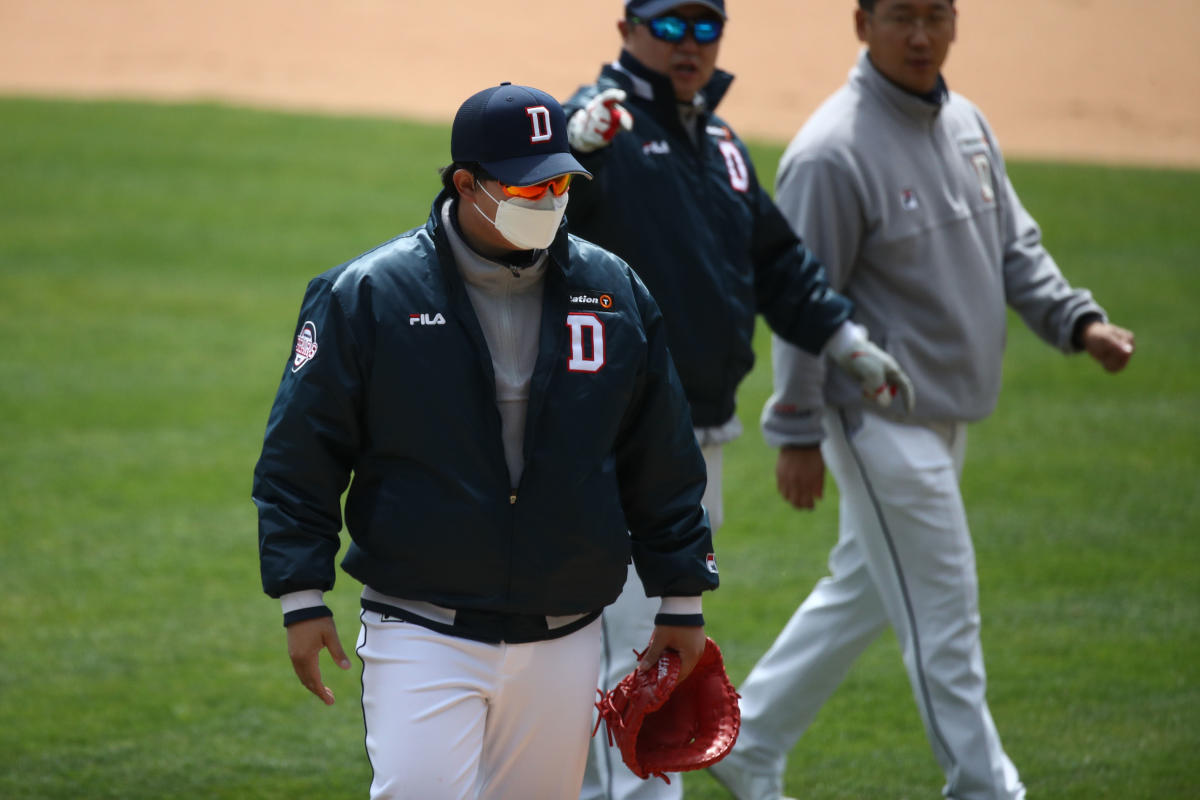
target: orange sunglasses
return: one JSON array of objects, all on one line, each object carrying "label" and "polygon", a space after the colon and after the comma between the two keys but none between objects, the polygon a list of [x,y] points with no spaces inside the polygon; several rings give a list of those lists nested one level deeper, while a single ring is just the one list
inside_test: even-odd
[{"label": "orange sunglasses", "polygon": [[504,193],[508,196],[533,200],[540,200],[548,190],[560,197],[567,192],[572,178],[572,174],[566,174],[537,184],[526,186],[512,186],[502,183],[500,185]]}]

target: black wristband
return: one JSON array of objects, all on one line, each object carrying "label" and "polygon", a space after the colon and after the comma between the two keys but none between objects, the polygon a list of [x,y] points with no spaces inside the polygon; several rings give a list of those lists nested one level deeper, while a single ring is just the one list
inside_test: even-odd
[{"label": "black wristband", "polygon": [[283,621],[284,628],[292,624],[312,619],[324,617],[333,617],[333,611],[324,605],[298,609],[284,614]]},{"label": "black wristband", "polygon": [[702,614],[681,614],[659,613],[655,617],[655,625],[698,627],[703,627],[705,623]]}]

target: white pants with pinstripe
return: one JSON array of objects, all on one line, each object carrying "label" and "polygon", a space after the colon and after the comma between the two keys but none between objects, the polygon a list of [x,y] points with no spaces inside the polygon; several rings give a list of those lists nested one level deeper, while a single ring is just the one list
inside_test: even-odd
[{"label": "white pants with pinstripe", "polygon": [[522,644],[486,644],[444,634],[372,611],[363,611],[357,652],[363,663],[363,707],[366,745],[373,772],[371,800],[573,800],[577,797],[586,759],[600,650],[600,620],[561,638]]},{"label": "white pants with pinstripe", "polygon": [[946,777],[945,796],[957,800],[1018,800],[1026,795],[1016,770],[1003,749],[986,701],[975,557],[959,486],[966,446],[966,424],[927,426],[896,424],[868,412],[854,422],[832,410],[826,413],[823,457],[839,488],[839,539],[829,558],[830,575],[819,582],[741,686],[742,729],[729,765],[752,772],[782,774],[787,755],[862,652],[890,624],[895,631],[927,736]]}]

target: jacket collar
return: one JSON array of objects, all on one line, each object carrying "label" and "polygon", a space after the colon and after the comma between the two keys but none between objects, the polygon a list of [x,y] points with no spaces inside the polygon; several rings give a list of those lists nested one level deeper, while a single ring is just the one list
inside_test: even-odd
[{"label": "jacket collar", "polygon": [[[604,68],[604,74],[621,84],[629,93],[650,105],[660,119],[678,117],[673,86],[669,77],[648,68],[626,50],[622,50],[618,60]],[[718,68],[711,79],[701,91],[707,112],[712,113],[723,98],[735,76]]]},{"label": "jacket collar", "polygon": [[[425,225],[425,230],[433,241],[443,273],[452,284],[462,284],[450,243],[441,218],[440,210],[445,201],[451,199],[450,191],[444,188],[433,201],[429,217]],[[566,216],[564,217],[548,250],[550,260],[564,273],[569,274],[570,267],[569,256],[569,247]],[[456,208],[452,208],[450,214],[456,213]]]},{"label": "jacket collar", "polygon": [[863,47],[856,64],[850,72],[850,84],[858,86],[875,96],[900,113],[918,122],[931,122],[936,119],[949,97],[949,92],[943,79],[939,75],[939,84],[932,98],[915,94],[895,84],[881,73],[870,60],[867,49]]}]

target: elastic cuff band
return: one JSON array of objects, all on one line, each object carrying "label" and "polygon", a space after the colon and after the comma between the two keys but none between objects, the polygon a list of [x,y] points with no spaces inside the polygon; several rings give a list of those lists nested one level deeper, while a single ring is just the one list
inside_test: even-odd
[{"label": "elastic cuff band", "polygon": [[698,627],[703,627],[705,623],[704,618],[702,614],[674,614],[660,613],[655,616],[655,625]]},{"label": "elastic cuff band", "polygon": [[312,619],[334,616],[332,610],[325,606],[316,606],[288,612],[283,617],[283,624],[285,628],[292,624]]},{"label": "elastic cuff band", "polygon": [[839,326],[822,347],[821,354],[828,354],[836,360],[838,356],[853,348],[859,341],[867,337],[867,332],[865,328],[848,319]]},{"label": "elastic cuff band", "polygon": [[660,606],[656,612],[663,614],[682,615],[702,614],[703,609],[702,598],[699,594],[694,596],[665,596],[661,598]]},{"label": "elastic cuff band", "polygon": [[279,596],[282,613],[286,614],[298,610],[318,606],[326,605],[323,598],[324,590],[316,589],[307,589],[286,593]]}]

